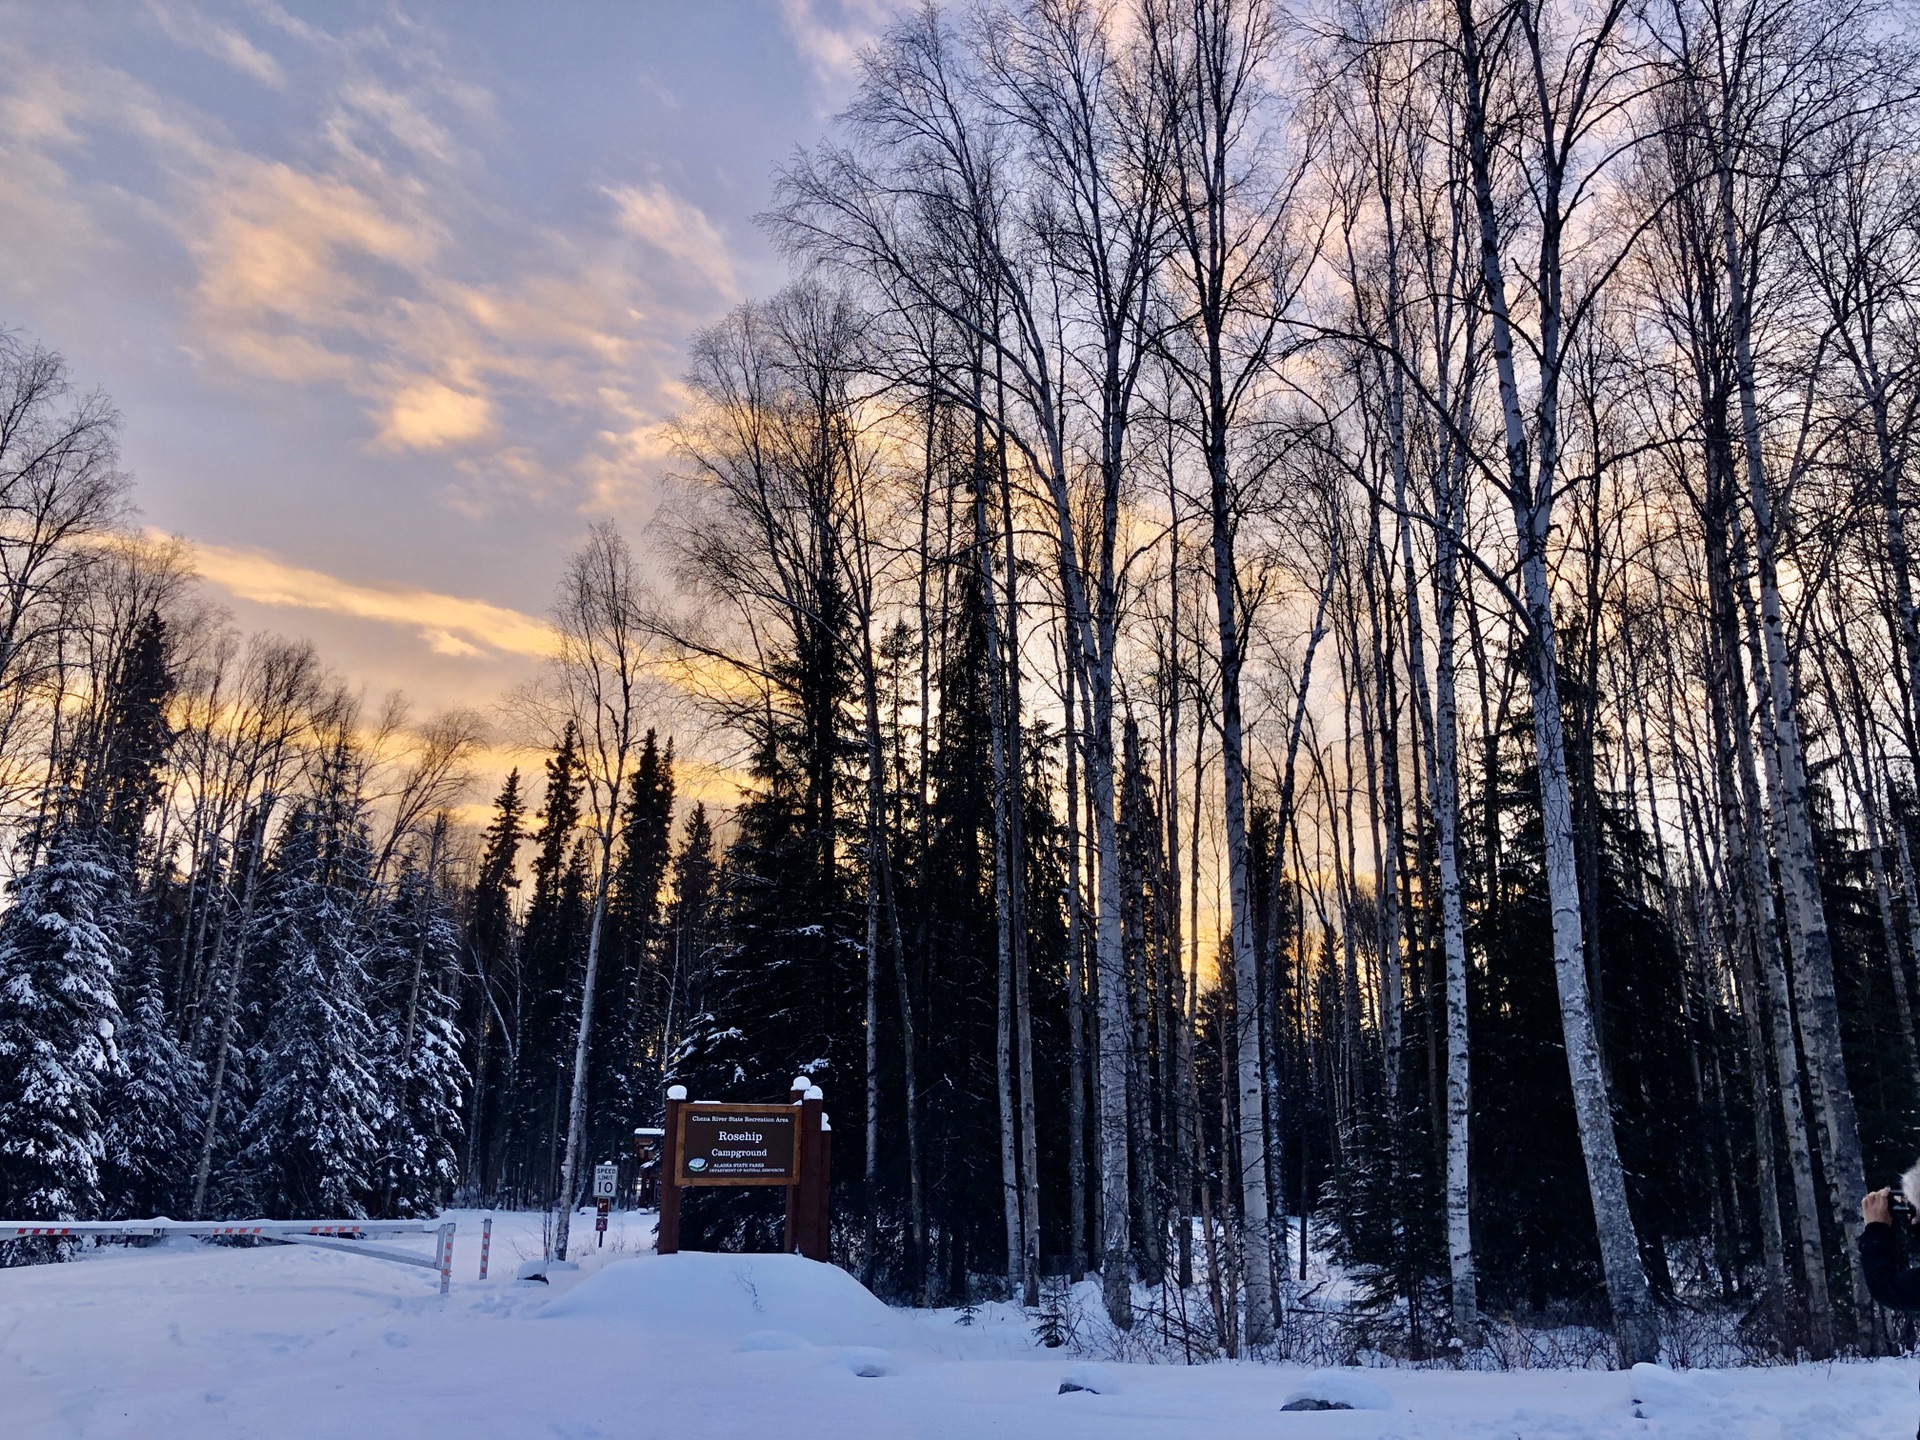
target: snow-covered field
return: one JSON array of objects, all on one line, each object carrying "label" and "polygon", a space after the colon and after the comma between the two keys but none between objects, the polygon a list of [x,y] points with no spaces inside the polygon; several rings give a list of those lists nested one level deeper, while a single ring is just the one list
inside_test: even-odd
[{"label": "snow-covered field", "polygon": [[[514,1280],[520,1261],[540,1254],[539,1218],[504,1215],[495,1229],[492,1280],[478,1283],[479,1218],[461,1212],[452,1296],[441,1300],[429,1272],[306,1248],[224,1249],[177,1241],[159,1249],[95,1251],[76,1264],[0,1270],[0,1438],[140,1437],[144,1440],[218,1440],[222,1437],[553,1437],[557,1440],[766,1437],[770,1440],[889,1440],[893,1437],[1182,1440],[1186,1437],[1518,1437],[1522,1440],[1595,1440],[1622,1435],[1906,1440],[1920,1415],[1920,1364],[1904,1361],[1693,1373],[1314,1371],[1276,1365],[1133,1366],[1093,1363],[1037,1347],[1015,1311],[990,1306],[965,1327],[952,1315],[890,1311],[841,1272],[790,1256],[652,1256],[650,1216],[614,1216],[606,1250],[594,1251],[590,1218],[575,1223],[586,1259],[549,1285]],[[1287,1414],[1280,1407],[1304,1393],[1358,1405],[1350,1411]]]}]

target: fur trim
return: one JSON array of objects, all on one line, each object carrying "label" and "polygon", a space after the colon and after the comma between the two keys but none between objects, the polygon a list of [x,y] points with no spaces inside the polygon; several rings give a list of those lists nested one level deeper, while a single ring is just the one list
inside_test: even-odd
[{"label": "fur trim", "polygon": [[1920,1162],[1918,1162],[1901,1177],[1899,1190],[1911,1206],[1920,1212]]}]

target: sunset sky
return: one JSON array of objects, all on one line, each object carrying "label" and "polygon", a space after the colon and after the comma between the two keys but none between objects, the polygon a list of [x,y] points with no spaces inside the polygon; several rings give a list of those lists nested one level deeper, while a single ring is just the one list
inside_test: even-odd
[{"label": "sunset sky", "polygon": [[124,413],[124,454],[146,527],[191,539],[209,585],[243,627],[312,636],[332,663],[376,694],[400,686],[426,706],[490,703],[534,665],[543,611],[561,559],[593,518],[609,514],[642,540],[664,458],[660,423],[676,409],[685,339],[742,298],[778,287],[784,270],[752,219],[769,202],[772,167],[820,134],[845,97],[857,48],[886,22],[884,0],[715,0],[711,3],[169,3],[5,4],[0,49],[0,322],[64,352],[79,385],[107,390]]}]

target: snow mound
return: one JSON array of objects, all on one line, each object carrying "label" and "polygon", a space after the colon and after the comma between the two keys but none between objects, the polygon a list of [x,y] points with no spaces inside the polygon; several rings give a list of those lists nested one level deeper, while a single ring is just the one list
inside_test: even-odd
[{"label": "snow mound", "polygon": [[1063,1376],[1058,1393],[1064,1394],[1081,1392],[1106,1395],[1119,1394],[1124,1387],[1121,1368],[1109,1365],[1087,1364],[1074,1367]]},{"label": "snow mound", "polygon": [[729,1343],[734,1350],[785,1348],[798,1345],[892,1347],[902,1340],[902,1322],[880,1301],[842,1269],[793,1255],[684,1253],[614,1261],[542,1310],[544,1317],[584,1320],[656,1331],[663,1337]]},{"label": "snow mound", "polygon": [[1309,1375],[1302,1386],[1289,1393],[1282,1402],[1283,1409],[1307,1402],[1320,1402],[1313,1408],[1337,1408],[1380,1411],[1395,1408],[1391,1395],[1385,1388],[1350,1371],[1336,1370],[1322,1370]]},{"label": "snow mound", "polygon": [[535,1257],[522,1263],[516,1271],[516,1280],[551,1283],[551,1276],[577,1272],[580,1268],[579,1263],[539,1258]]},{"label": "snow mound", "polygon": [[1642,1362],[1634,1365],[1629,1374],[1631,1397],[1636,1418],[1671,1418],[1720,1412],[1735,1397],[1733,1385],[1727,1373],[1711,1371],[1676,1372],[1661,1365]]},{"label": "snow mound", "polygon": [[841,1352],[837,1358],[837,1364],[858,1378],[879,1378],[898,1373],[898,1366],[890,1352],[872,1347],[851,1347]]},{"label": "snow mound", "polygon": [[805,1348],[806,1342],[788,1332],[779,1330],[761,1330],[751,1332],[740,1339],[735,1348],[740,1352],[784,1351]]}]

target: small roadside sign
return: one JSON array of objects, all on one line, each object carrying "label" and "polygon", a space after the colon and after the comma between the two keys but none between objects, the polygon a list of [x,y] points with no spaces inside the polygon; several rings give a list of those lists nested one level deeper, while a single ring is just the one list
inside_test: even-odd
[{"label": "small roadside sign", "polygon": [[616,1164],[608,1163],[596,1164],[594,1172],[593,1189],[593,1198],[610,1200],[616,1196],[618,1185],[618,1168]]}]

